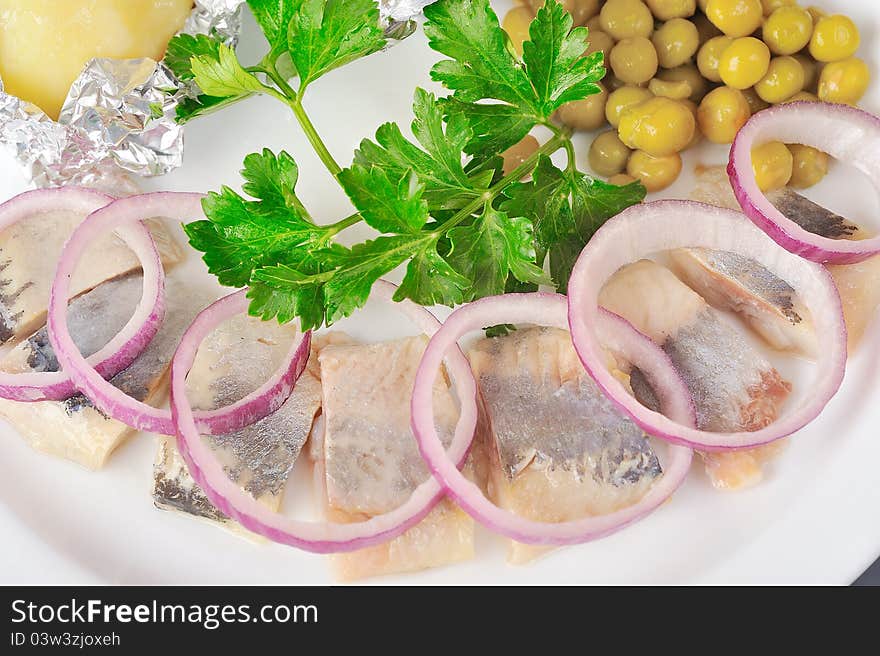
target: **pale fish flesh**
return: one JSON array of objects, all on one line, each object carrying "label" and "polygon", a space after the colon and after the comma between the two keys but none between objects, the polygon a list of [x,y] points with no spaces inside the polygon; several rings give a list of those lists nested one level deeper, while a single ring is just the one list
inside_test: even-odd
[{"label": "pale fish flesh", "polygon": [[[409,401],[417,368],[427,342],[423,336],[376,344],[327,345],[319,354],[320,372],[323,395],[321,431],[316,431],[312,451],[316,464],[316,480],[328,520],[338,522],[360,521],[392,510],[401,505],[416,487],[430,475],[420,455],[410,427]],[[413,571],[469,559],[474,553],[474,521],[445,498],[418,524],[399,537],[383,544],[331,557],[333,572],[340,580],[352,580],[372,576]],[[458,418],[458,408],[445,379],[440,377],[435,384],[434,396],[435,417],[441,439],[448,444]]]},{"label": "pale fish flesh", "polygon": [[[792,387],[774,368],[735,328],[724,321],[720,314],[666,268],[652,261],[644,260],[625,266],[615,274],[602,290],[600,304],[627,319],[639,330],[658,343],[671,358],[694,398],[699,429],[717,432],[755,431],[775,421]],[[762,463],[779,450],[778,442],[774,444],[745,451],[702,454],[708,475],[715,487],[733,489],[755,484],[762,479]]]},{"label": "pale fish flesh", "polygon": [[[636,503],[662,474],[660,462],[645,434],[632,421],[620,413],[586,373],[577,356],[566,331],[544,327],[519,329],[506,336],[482,339],[469,352],[472,368],[479,384],[489,424],[486,436],[490,463],[488,487],[492,500],[504,509],[536,521],[559,522],[608,513]],[[508,556],[510,563],[523,563],[547,550],[511,541]]]},{"label": "pale fish flesh", "polygon": [[[11,342],[30,334],[45,323],[49,294],[57,263],[65,243],[72,232],[86,218],[83,214],[70,211],[37,212],[0,232],[0,343]],[[109,232],[90,245],[83,259],[84,263],[77,267],[70,285],[71,296],[76,296],[104,281],[141,267],[136,257],[120,238]],[[166,269],[184,259],[185,253],[160,219],[152,219],[147,222],[159,248]]]},{"label": "pale fish flesh", "polygon": [[[756,262],[731,253],[698,249],[680,249],[671,253],[674,268],[683,279],[713,305],[738,312],[768,343],[778,349],[791,351],[811,358],[815,356],[817,345],[810,315],[790,285]],[[880,303],[880,255],[859,263],[847,265],[827,265],[840,293],[848,334],[849,352],[854,351]],[[849,220],[805,198],[790,188],[767,193],[767,198],[786,216],[811,232],[834,239],[859,239],[867,236],[866,232]],[[709,167],[698,169],[698,183],[691,197],[695,200],[733,209],[740,210],[723,167]]]},{"label": "pale fish flesh", "polygon": [[[104,415],[83,395],[77,394],[63,401],[18,402],[0,399],[0,412],[33,448],[72,461],[94,470],[101,468],[115,448],[133,432],[129,427]],[[164,397],[167,367],[183,333],[200,309],[211,300],[208,296],[197,291],[173,274],[167,278],[167,316],[153,340],[131,365],[110,380],[114,385],[137,400],[156,405]],[[126,323],[136,307],[142,293],[142,274],[131,273],[103,283],[71,301],[68,314],[71,337],[85,355],[91,355],[109,341]],[[14,348],[0,364],[0,369],[11,372],[58,371],[58,363],[43,327]]]},{"label": "pale fish flesh", "polygon": [[[229,476],[253,497],[275,512],[280,508],[286,483],[307,439],[320,404],[321,394],[316,368],[310,363],[299,379],[289,398],[276,412],[238,431],[229,434],[204,437],[224,466]],[[199,349],[192,369],[187,378],[188,397],[194,408],[211,409],[234,403],[264,383],[269,374],[281,365],[293,342],[301,337],[295,328],[242,315],[228,320],[209,335]],[[154,466],[153,500],[157,507],[180,512],[212,521],[235,531],[245,531],[238,524],[216,509],[193,479],[177,449],[174,438],[162,436]]]}]

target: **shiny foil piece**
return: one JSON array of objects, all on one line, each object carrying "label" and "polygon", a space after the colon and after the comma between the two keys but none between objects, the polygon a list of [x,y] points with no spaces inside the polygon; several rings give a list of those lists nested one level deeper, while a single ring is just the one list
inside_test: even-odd
[{"label": "shiny foil piece", "polygon": [[[149,176],[161,175],[181,166],[183,151],[183,131],[175,121],[175,109],[184,91],[172,96],[164,90],[178,88],[179,84],[164,64],[147,59],[99,59],[89,63],[72,86],[57,122],[52,120],[36,106],[3,92],[0,80],[0,144],[16,158],[27,178],[38,188],[73,183],[105,189],[129,189],[134,186],[130,175]],[[196,0],[194,9],[181,31],[190,34],[209,34],[233,46],[240,32],[243,0]]]},{"label": "shiny foil piece", "polygon": [[417,29],[418,21],[425,6],[431,4],[436,0],[379,0],[380,22],[384,28],[386,37],[390,39],[401,40],[409,36]]},{"label": "shiny foil piece", "polygon": [[101,58],[92,60],[72,86],[59,116],[59,123],[65,125],[80,137],[75,141],[83,149],[79,154],[81,161],[103,163],[110,160],[124,170],[143,176],[154,176],[166,173],[182,165],[183,130],[174,120],[177,98],[166,94],[163,90],[175,87],[176,81],[169,69],[151,59],[117,59]]},{"label": "shiny foil piece", "polygon": [[237,42],[241,30],[242,22],[241,13],[245,0],[195,0],[195,6],[192,13],[185,23],[181,32],[193,35],[202,34],[214,36],[228,45],[234,47]]},{"label": "shiny foil piece", "polygon": [[54,122],[35,105],[3,92],[2,80],[0,83],[0,142],[20,164],[26,177],[40,186],[44,186],[49,182],[45,177],[45,164],[61,161],[68,139],[68,129]]}]

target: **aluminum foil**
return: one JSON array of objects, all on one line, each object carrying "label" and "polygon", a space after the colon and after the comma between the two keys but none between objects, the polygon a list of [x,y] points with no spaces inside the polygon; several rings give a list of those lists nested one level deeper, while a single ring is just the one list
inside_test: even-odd
[{"label": "aluminum foil", "polygon": [[59,123],[71,127],[87,145],[86,158],[99,161],[110,158],[123,169],[144,176],[161,175],[181,165],[182,161],[183,139],[182,127],[174,122],[177,99],[165,93],[164,89],[172,88],[177,84],[173,74],[162,64],[150,59],[115,59],[99,58],[91,61],[73,84],[59,115]]},{"label": "aluminum foil", "polygon": [[381,23],[384,27],[386,38],[401,40],[409,36],[417,29],[418,21],[424,7],[430,4],[436,0],[379,0],[380,18]]},{"label": "aluminum foil", "polygon": [[245,0],[195,0],[195,6],[192,13],[185,23],[181,32],[194,35],[199,34],[212,35],[231,46],[235,45],[241,30],[242,22],[241,11]]},{"label": "aluminum foil", "polygon": [[36,106],[4,92],[0,80],[0,141],[21,165],[24,175],[39,186],[44,186],[48,181],[44,179],[44,162],[58,162],[63,155],[68,138],[68,130],[50,119]]},{"label": "aluminum foil", "polygon": [[[181,165],[183,150],[183,131],[175,121],[175,110],[181,94],[169,95],[164,91],[178,87],[178,83],[164,64],[147,59],[93,59],[70,88],[57,123],[34,105],[3,92],[0,80],[0,144],[12,153],[31,182],[38,187],[73,183],[105,188],[131,188],[131,175],[152,176],[164,174]],[[210,34],[233,46],[240,32],[243,0],[196,0],[194,9],[181,31],[192,34]]]}]

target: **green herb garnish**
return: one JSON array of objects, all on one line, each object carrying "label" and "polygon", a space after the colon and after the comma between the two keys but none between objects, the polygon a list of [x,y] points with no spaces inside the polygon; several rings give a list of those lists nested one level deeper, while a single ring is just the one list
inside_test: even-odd
[{"label": "green herb garnish", "polygon": [[[521,59],[514,52],[487,0],[442,0],[425,8],[425,30],[432,48],[446,57],[432,68],[431,76],[452,92],[442,99],[422,89],[415,89],[410,139],[397,123],[387,123],[360,144],[349,167],[343,169],[330,154],[302,106],[305,90],[333,69],[378,51],[385,45],[375,0],[248,0],[268,43],[270,52],[256,65],[244,66],[231,49],[208,37],[177,36],[170,43],[166,62],[180,79],[191,81],[202,93],[177,108],[181,123],[255,94],[270,95],[289,107],[323,163],[348,196],[358,212],[331,225],[316,225],[296,194],[297,166],[290,154],[265,151],[245,158],[243,196],[226,187],[204,200],[205,219],[184,226],[193,247],[202,252],[209,269],[226,286],[249,286],[250,313],[264,319],[301,320],[304,329],[329,325],[365,304],[375,280],[405,263],[406,272],[395,299],[408,298],[423,305],[452,305],[489,295],[553,285],[564,292],[574,259],[602,222],[645,196],[644,189],[638,182],[618,188],[577,170],[569,131],[551,120],[560,105],[600,92],[597,84],[605,74],[601,52],[584,57],[588,34],[586,28],[572,28],[572,17],[554,0],[547,1],[534,20]],[[512,172],[502,174],[500,154],[540,124],[552,132],[551,138]],[[373,239],[348,247],[337,242],[338,234],[361,221],[378,233]],[[561,149],[568,155],[567,166],[558,168],[549,157]],[[549,259],[550,277],[542,265]]]}]

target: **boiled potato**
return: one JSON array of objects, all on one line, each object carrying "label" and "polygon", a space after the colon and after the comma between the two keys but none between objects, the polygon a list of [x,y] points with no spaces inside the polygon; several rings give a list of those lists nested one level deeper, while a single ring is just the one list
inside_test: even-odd
[{"label": "boiled potato", "polygon": [[170,38],[180,29],[192,10],[193,0],[27,0],[0,0],[0,73],[7,92],[36,104],[52,118],[56,118],[72,83],[89,60],[96,57],[127,58],[147,57],[161,59]]}]

